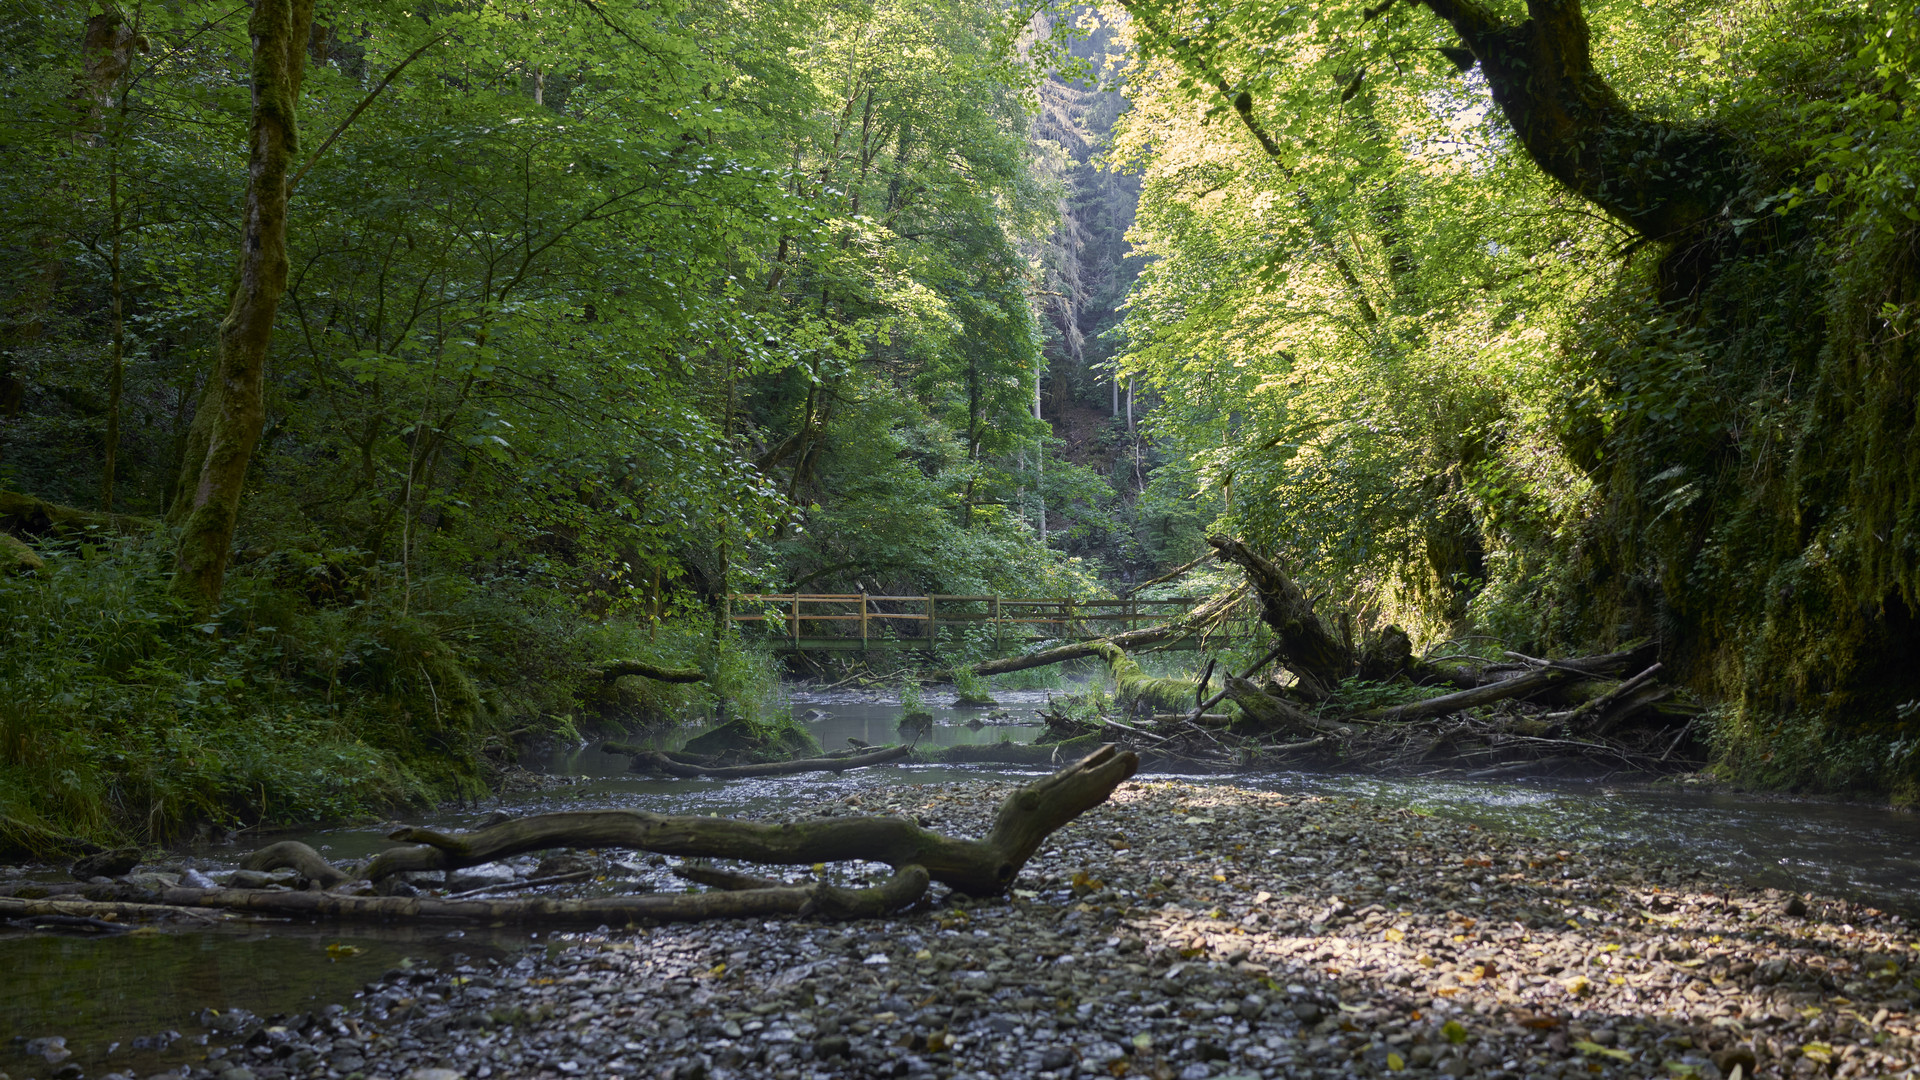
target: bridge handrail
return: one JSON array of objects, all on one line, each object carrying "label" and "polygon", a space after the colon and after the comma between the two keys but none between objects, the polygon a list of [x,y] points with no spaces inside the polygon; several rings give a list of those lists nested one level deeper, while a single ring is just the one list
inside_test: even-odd
[{"label": "bridge handrail", "polygon": [[[1162,620],[1200,605],[1205,597],[1147,598],[1006,597],[995,595],[929,594],[910,596],[858,593],[792,593],[739,593],[728,597],[724,615],[730,624],[760,623],[768,636],[788,639],[794,649],[806,649],[808,641],[851,643],[857,639],[845,634],[809,639],[802,632],[806,623],[858,623],[857,641],[863,649],[874,636],[873,622],[881,622],[883,630],[896,623],[926,623],[925,631],[915,630],[908,639],[936,643],[941,623],[992,626],[997,640],[1002,627],[1042,627],[1072,636],[1076,627],[1093,637],[1112,630],[1094,631],[1090,624],[1131,624]],[[988,605],[986,610],[942,610],[942,605]],[[883,610],[877,604],[908,605],[917,610]],[[760,609],[756,612],[736,612],[734,604]]]}]

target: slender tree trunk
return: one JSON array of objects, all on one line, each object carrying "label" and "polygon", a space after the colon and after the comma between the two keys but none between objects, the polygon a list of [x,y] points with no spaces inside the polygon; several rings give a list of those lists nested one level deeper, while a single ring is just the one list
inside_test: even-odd
[{"label": "slender tree trunk", "polygon": [[238,272],[228,314],[219,328],[215,371],[199,410],[194,427],[205,431],[204,454],[184,462],[180,499],[184,520],[172,586],[173,594],[201,609],[211,607],[219,599],[236,524],[246,472],[264,425],[264,367],[278,306],[287,284],[286,226],[289,164],[298,147],[296,111],[313,11],[312,0],[256,0],[249,27],[253,50],[249,167]]},{"label": "slender tree trunk", "polygon": [[111,229],[109,260],[111,299],[111,334],[108,403],[104,436],[101,505],[103,512],[112,513],[114,509],[117,466],[123,393],[125,348],[123,248],[122,242],[125,208],[120,188],[121,148],[127,129],[135,51],[140,51],[142,10],[136,7],[123,63],[117,78],[117,108],[106,130],[108,165],[108,188]]},{"label": "slender tree trunk", "polygon": [[124,370],[124,290],[121,235],[123,212],[118,181],[118,148],[116,144],[109,147],[109,175],[108,180],[112,235],[110,243],[109,266],[111,289],[111,336],[107,410],[103,454],[101,509],[110,514],[114,509],[116,475]]}]

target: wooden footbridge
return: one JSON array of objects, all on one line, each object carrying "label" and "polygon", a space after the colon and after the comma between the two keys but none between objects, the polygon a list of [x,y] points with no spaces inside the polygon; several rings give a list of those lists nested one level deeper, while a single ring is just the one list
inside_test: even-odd
[{"label": "wooden footbridge", "polygon": [[[735,594],[728,603],[727,617],[747,635],[758,635],[776,648],[792,652],[855,652],[877,650],[931,650],[943,639],[950,642],[976,635],[991,636],[997,650],[1045,641],[1078,641],[1179,620],[1207,598],[1080,600],[1065,597],[1039,598],[951,595],[789,594]],[[1236,638],[1249,634],[1256,613],[1244,602],[1208,633],[1209,639]],[[1155,647],[1174,650],[1198,648],[1197,635]]]}]

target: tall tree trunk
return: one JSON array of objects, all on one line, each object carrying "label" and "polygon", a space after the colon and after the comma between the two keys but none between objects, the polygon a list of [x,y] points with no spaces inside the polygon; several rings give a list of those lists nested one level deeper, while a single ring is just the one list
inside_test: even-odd
[{"label": "tall tree trunk", "polygon": [[1743,161],[1728,139],[1710,127],[1659,121],[1634,112],[1593,68],[1587,24],[1579,0],[1527,0],[1528,19],[1508,26],[1482,0],[1417,0],[1450,24],[1482,68],[1494,97],[1529,156],[1547,173],[1651,240],[1685,240],[1695,236],[1737,196],[1746,178]]},{"label": "tall tree trunk", "polygon": [[263,375],[277,309],[287,284],[286,224],[289,164],[298,147],[296,108],[312,21],[313,0],[257,0],[249,24],[253,50],[249,167],[238,272],[227,315],[219,329],[215,372],[195,418],[194,453],[183,464],[176,518],[184,518],[171,592],[199,608],[211,607],[220,596],[236,523],[246,471],[264,425]]}]

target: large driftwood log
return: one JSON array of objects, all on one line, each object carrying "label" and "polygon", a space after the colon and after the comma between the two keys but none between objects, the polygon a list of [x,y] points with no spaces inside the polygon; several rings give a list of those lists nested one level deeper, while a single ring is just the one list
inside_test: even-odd
[{"label": "large driftwood log", "polygon": [[[971,896],[1002,894],[1049,835],[1105,799],[1139,768],[1139,756],[1107,745],[1068,767],[1018,788],[1004,801],[986,838],[953,839],[897,817],[826,819],[774,824],[614,810],[559,813],[506,821],[458,836],[407,827],[391,836],[415,844],[375,855],[359,878],[376,881],[404,871],[460,868],[527,851],[558,847],[629,847],[663,854],[793,865],[857,860],[887,863],[895,869],[891,879],[868,889],[852,889],[817,883],[788,885],[725,871],[693,871],[683,875],[721,883],[724,891],[566,900],[540,897],[507,900],[345,895],[339,892],[172,888],[125,900],[107,897],[85,900],[0,897],[0,917],[148,917],[213,909],[266,915],[355,919],[439,918],[526,924],[658,922],[790,914],[835,919],[884,916],[918,900],[935,879]],[[294,842],[281,842],[249,859],[262,866],[327,864],[317,854]]]},{"label": "large driftwood log", "polygon": [[255,851],[243,858],[240,865],[245,869],[263,871],[285,868],[295,869],[304,877],[317,882],[324,888],[332,888],[349,880],[351,876],[330,864],[308,845],[297,841],[281,841]]},{"label": "large driftwood log", "polygon": [[789,865],[856,860],[880,862],[896,868],[924,865],[933,879],[971,896],[1002,894],[1045,837],[1104,800],[1139,767],[1138,755],[1108,745],[1058,772],[1021,787],[1003,803],[989,835],[979,840],[957,839],[923,829],[905,818],[883,817],[815,819],[776,825],[697,816],[673,816],[623,810],[563,812],[513,820],[457,836],[413,827],[399,830],[390,837],[416,845],[388,850],[370,860],[362,876],[375,881],[399,872],[455,869],[529,851],[558,847],[623,847],[691,858],[724,858]]},{"label": "large driftwood log", "polygon": [[1578,730],[1591,720],[1598,726],[1605,723],[1610,712],[1625,699],[1633,695],[1654,678],[1662,670],[1663,664],[1655,663],[1632,678],[1623,681],[1604,693],[1571,710],[1559,713],[1550,714],[1543,719],[1567,724],[1571,728]]}]

